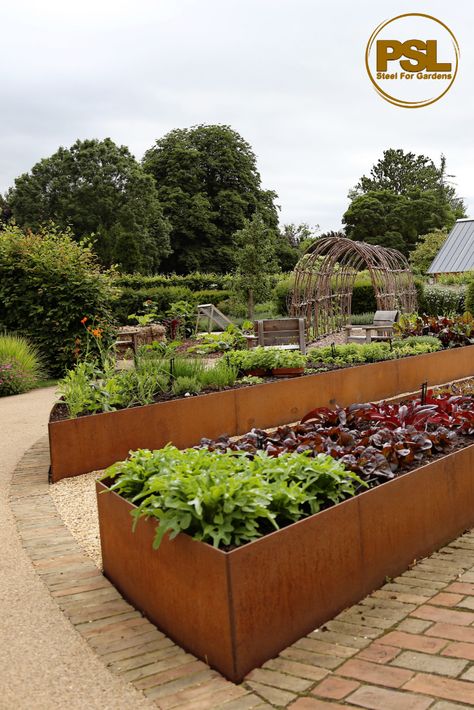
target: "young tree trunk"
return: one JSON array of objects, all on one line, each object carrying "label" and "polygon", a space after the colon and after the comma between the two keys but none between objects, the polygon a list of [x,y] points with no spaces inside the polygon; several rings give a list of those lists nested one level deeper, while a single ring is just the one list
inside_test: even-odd
[{"label": "young tree trunk", "polygon": [[249,289],[248,292],[248,319],[253,321],[254,317],[254,294],[253,289]]}]

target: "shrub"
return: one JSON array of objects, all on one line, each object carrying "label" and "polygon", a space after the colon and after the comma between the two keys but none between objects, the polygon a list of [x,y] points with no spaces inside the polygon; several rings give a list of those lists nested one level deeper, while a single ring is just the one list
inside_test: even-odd
[{"label": "shrub", "polygon": [[35,234],[22,232],[18,227],[9,225],[0,231],[0,326],[27,337],[37,346],[47,368],[52,375],[61,375],[67,366],[71,366],[84,344],[86,333],[81,321],[85,316],[102,328],[104,340],[109,332],[110,314],[109,308],[112,292],[108,275],[101,272],[90,245],[75,242],[68,233],[60,233],[53,228]]},{"label": "shrub", "polygon": [[273,300],[277,313],[286,316],[289,312],[288,308],[291,289],[292,289],[292,279],[288,275],[287,277],[280,279],[275,286],[273,290]]},{"label": "shrub", "polygon": [[466,310],[474,316],[474,278],[467,286],[466,292],[465,301]]},{"label": "shrub", "polygon": [[22,393],[34,387],[42,373],[42,365],[37,349],[24,338],[15,334],[0,334],[0,396],[4,396]]},{"label": "shrub", "polygon": [[419,303],[418,311],[433,316],[455,314],[462,314],[466,309],[465,303],[466,287],[462,285],[455,287],[436,285],[425,285],[422,298]]},{"label": "shrub", "polygon": [[222,452],[194,449],[181,451],[169,445],[163,449],[155,451],[137,450],[128,460],[116,464],[107,470],[105,477],[113,479],[111,489],[140,506],[134,511],[135,523],[142,517],[155,517],[159,522],[152,547],[158,548],[165,534],[169,534],[171,539],[184,532],[217,548],[244,544],[265,534],[354,495],[356,484],[361,480],[328,455],[321,454],[311,458],[304,454],[284,454],[275,459],[260,451],[251,459],[244,453]]}]

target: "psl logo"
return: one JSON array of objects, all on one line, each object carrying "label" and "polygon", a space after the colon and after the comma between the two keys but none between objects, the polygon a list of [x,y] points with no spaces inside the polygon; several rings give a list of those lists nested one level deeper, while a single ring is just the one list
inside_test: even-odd
[{"label": "psl logo", "polygon": [[458,69],[459,49],[457,41],[450,29],[438,19],[421,13],[408,13],[384,22],[376,28],[369,40],[366,50],[366,67],[370,78],[379,95],[392,104],[406,108],[417,108],[432,104],[446,94],[454,81]]}]

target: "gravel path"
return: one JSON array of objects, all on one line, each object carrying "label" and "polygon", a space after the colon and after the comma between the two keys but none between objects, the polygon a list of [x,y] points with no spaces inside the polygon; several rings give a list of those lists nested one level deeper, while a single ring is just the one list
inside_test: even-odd
[{"label": "gravel path", "polygon": [[49,485],[49,491],[58,511],[71,533],[83,549],[92,559],[99,569],[102,569],[102,561],[100,543],[99,527],[95,485],[95,481],[101,472],[93,472],[76,477],[63,479],[53,485]]},{"label": "gravel path", "polygon": [[1,612],[0,635],[0,710],[122,710],[149,708],[156,707],[131,685],[112,675],[70,624],[37,575],[20,543],[10,508],[8,497],[12,472],[25,451],[47,431],[48,414],[55,400],[54,388],[46,388],[13,397],[0,398],[0,538],[1,560],[0,605]]}]

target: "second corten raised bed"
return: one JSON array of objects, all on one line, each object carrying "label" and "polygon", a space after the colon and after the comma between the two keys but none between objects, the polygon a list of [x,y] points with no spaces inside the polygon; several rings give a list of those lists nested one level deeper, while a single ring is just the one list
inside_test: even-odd
[{"label": "second corten raised bed", "polygon": [[425,381],[431,386],[474,374],[474,345],[461,348],[366,365],[219,392],[117,411],[49,423],[52,481],[106,467],[114,462],[125,458],[130,450],[141,448],[160,448],[170,442],[180,448],[196,445],[203,436],[214,438],[224,433],[232,436],[242,434],[254,427],[267,428],[299,420],[311,409],[321,406],[348,405],[354,402],[368,402],[414,391]]}]

